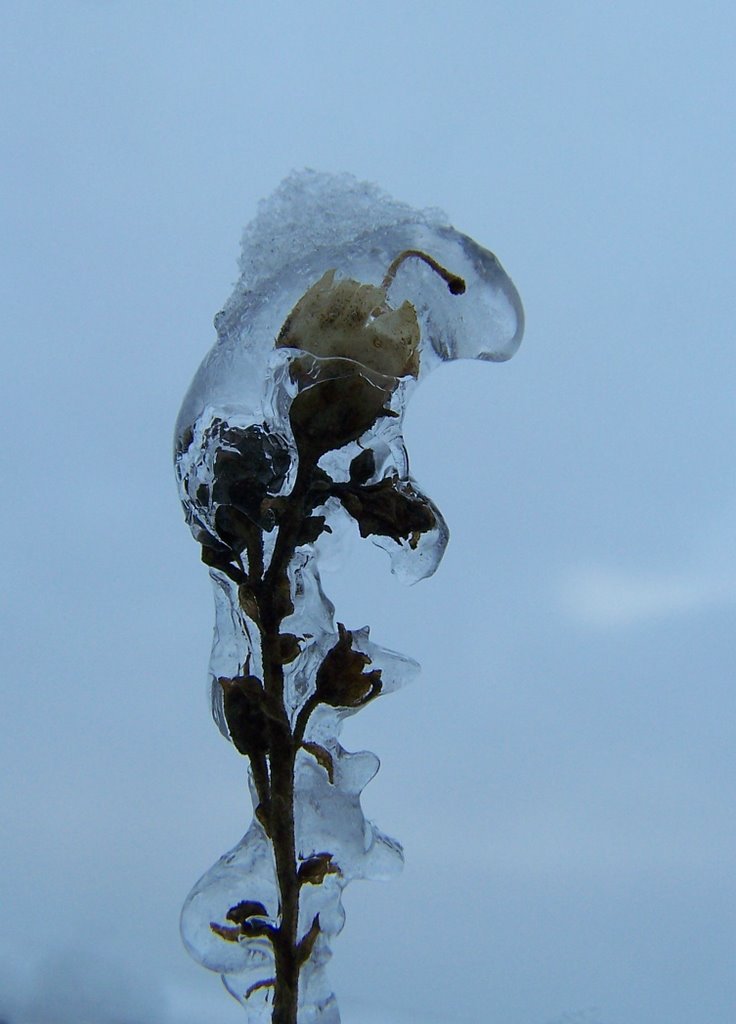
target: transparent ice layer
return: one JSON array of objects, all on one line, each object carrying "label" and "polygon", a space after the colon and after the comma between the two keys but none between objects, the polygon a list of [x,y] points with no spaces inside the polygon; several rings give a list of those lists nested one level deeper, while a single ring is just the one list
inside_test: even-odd
[{"label": "transparent ice layer", "polygon": [[198,881],[185,903],[180,924],[186,948],[201,964],[222,974],[227,989],[246,1007],[253,1022],[277,1021],[302,1024],[338,1022],[340,1016],[324,971],[332,938],[343,927],[342,889],[353,878],[387,878],[401,869],[402,849],[363,817],[359,796],[380,765],[373,753],[348,753],[339,744],[340,723],[371,700],[403,685],[417,670],[417,664],[370,641],[368,628],[350,630],[335,622],[333,606],[321,588],[319,558],[347,523],[388,552],[392,571],[409,584],[434,573],[443,555],[449,531],[438,509],[412,479],[403,438],[403,416],[412,387],[441,362],[463,357],[499,362],[513,355],[522,339],[523,315],[518,293],[493,254],[447,225],[439,211],[417,211],[350,177],[305,172],[286,179],[244,233],[240,281],[215,322],[217,337],[186,394],[176,426],[175,463],[186,519],[210,569],[215,591],[215,627],[210,667],[213,713],[221,731],[249,761],[254,817],[242,840]]}]

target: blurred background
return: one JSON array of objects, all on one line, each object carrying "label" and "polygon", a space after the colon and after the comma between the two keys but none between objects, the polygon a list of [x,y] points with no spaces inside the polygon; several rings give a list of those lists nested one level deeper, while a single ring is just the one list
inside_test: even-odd
[{"label": "blurred background", "polygon": [[170,462],[172,425],[189,380],[214,338],[212,318],[232,290],[241,228],[292,168],[353,172],[415,206],[443,206],[451,223],[496,252],[518,287],[527,310],[527,338],[511,363],[442,366],[412,399],[406,434],[415,476],[444,512],[453,536],[436,577],[405,590],[375,547],[355,543],[347,569],[324,580],[342,621],[423,662],[421,680],[350,721],[343,744],[377,751],[384,766],[363,797],[367,815],[405,844],[407,868],[396,882],[356,884],[345,892],[347,919],[330,971],[347,1024],[457,1021],[461,1024],[732,1024],[736,1016],[734,617],[736,610],[734,337],[736,13],[732,3],[588,2],[337,2],[7,0],[0,8],[2,123],[3,527],[0,899],[0,1017],[12,1024],[234,1024],[245,1016],[212,975],[188,960],[178,937],[178,911],[192,883],[241,836],[250,818],[243,763],[209,719],[206,674],[213,617],[209,580],[181,516]]}]

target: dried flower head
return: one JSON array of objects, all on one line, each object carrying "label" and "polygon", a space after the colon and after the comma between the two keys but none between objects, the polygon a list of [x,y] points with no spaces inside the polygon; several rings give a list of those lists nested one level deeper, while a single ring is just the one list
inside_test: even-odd
[{"label": "dried flower head", "polygon": [[321,358],[337,357],[351,359],[380,374],[392,377],[417,376],[419,365],[418,349],[420,333],[415,309],[407,300],[397,310],[389,307],[385,287],[362,283],[349,279],[335,280],[335,269],[326,272],[301,298],[285,321],[276,343],[277,347],[297,348]]}]

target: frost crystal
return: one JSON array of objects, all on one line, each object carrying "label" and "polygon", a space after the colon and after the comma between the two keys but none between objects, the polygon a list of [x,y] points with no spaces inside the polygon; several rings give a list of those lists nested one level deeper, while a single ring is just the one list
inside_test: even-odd
[{"label": "frost crystal", "polygon": [[324,970],[332,938],[343,928],[342,890],[352,878],[388,878],[402,868],[402,848],[363,817],[359,796],[380,765],[372,753],[348,753],[338,741],[342,721],[370,701],[401,686],[417,672],[417,664],[370,641],[368,627],[350,630],[334,619],[334,608],[322,590],[318,562],[334,528],[347,519],[390,555],[392,571],[408,583],[432,575],[444,553],[449,531],[438,509],[411,478],[402,432],[404,410],[411,388],[441,362],[462,357],[501,362],[514,354],[522,336],[523,316],[517,292],[493,254],[447,225],[439,211],[419,212],[350,177],[304,172],[285,180],[244,233],[240,281],[215,322],[218,337],[190,385],[176,425],[175,463],[185,514],[214,582],[216,618],[210,665],[213,715],[222,732],[249,761],[254,817],[243,839],[199,880],[185,902],[180,925],[187,950],[203,965],[222,974],[227,989],[247,1008],[252,1024],[334,1024],[340,1016]]}]

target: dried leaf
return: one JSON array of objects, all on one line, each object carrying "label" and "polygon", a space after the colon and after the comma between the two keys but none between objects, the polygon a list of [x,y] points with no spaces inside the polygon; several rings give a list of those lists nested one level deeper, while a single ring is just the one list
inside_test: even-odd
[{"label": "dried leaf", "polygon": [[309,930],[301,940],[298,945],[297,950],[298,961],[300,965],[304,964],[309,958],[318,936],[320,932],[319,921],[319,915],[316,915]]},{"label": "dried leaf", "polygon": [[257,901],[246,900],[241,902],[229,909],[226,915],[226,919],[236,924],[241,924],[253,917],[263,917],[267,918],[269,916],[267,910],[263,904]]},{"label": "dried leaf", "polygon": [[246,578],[241,566],[232,564],[238,552],[221,544],[213,539],[212,543],[202,543],[201,552],[201,561],[210,567],[215,568],[223,572],[239,586]]},{"label": "dried leaf", "polygon": [[261,920],[268,916],[265,906],[257,901],[243,901],[228,910],[227,919],[234,922],[234,927],[226,926],[211,922],[210,927],[213,932],[229,942],[237,942],[240,937],[255,938],[265,937],[272,940],[278,930],[267,920]]},{"label": "dried leaf", "polygon": [[[314,466],[310,482],[310,490],[313,495],[320,496],[330,491],[333,485],[334,481],[320,466]],[[319,504],[316,500],[314,504]]]},{"label": "dried leaf", "polygon": [[247,999],[257,991],[263,988],[275,987],[276,982],[276,978],[270,978],[254,983],[248,987],[245,992],[245,998]]},{"label": "dried leaf", "polygon": [[260,629],[261,625],[260,609],[258,603],[255,593],[252,588],[248,583],[242,583],[239,588],[238,593],[240,606],[246,614]]},{"label": "dried leaf", "polygon": [[210,928],[211,930],[226,941],[235,943],[238,942],[241,935],[240,927],[231,927],[219,925],[215,922],[210,922]]},{"label": "dried leaf", "polygon": [[261,756],[267,751],[269,743],[269,726],[265,706],[265,696],[261,682],[257,677],[249,675],[232,678],[219,677],[218,681],[223,691],[223,704],[225,717],[233,744],[241,754],[254,758]]},{"label": "dried leaf", "polygon": [[325,517],[324,515],[306,517],[302,523],[297,543],[299,545],[311,544],[315,542],[323,531],[332,532],[329,526],[326,526]]},{"label": "dried leaf", "polygon": [[295,660],[301,652],[301,649],[297,637],[293,634],[287,633],[278,635],[275,644],[275,656],[278,662],[283,665],[289,664]]},{"label": "dried leaf", "polygon": [[202,547],[201,554],[201,559],[203,563],[211,567],[218,568],[223,568],[229,565],[234,556],[233,550],[218,541],[213,537],[208,536],[206,540],[201,539],[204,531],[200,535],[200,539]]},{"label": "dried leaf", "polygon": [[375,472],[375,458],[372,449],[365,449],[351,461],[349,469],[350,481],[354,484],[365,484]]},{"label": "dried leaf", "polygon": [[284,482],[290,466],[290,454],[286,441],[263,426],[253,425],[247,427],[231,426],[222,422],[218,427],[218,446],[213,469],[212,501],[223,507],[241,513],[262,528],[269,529],[271,524],[260,516],[263,497],[278,493]]},{"label": "dried leaf", "polygon": [[239,927],[242,935],[248,938],[267,938],[272,939],[276,930],[270,923],[254,919],[242,923]]},{"label": "dried leaf", "polygon": [[369,656],[352,648],[353,635],[342,623],[338,623],[338,641],[325,656],[317,672],[316,679],[316,694],[320,702],[336,707],[360,707],[378,694],[381,689],[381,670],[373,670],[364,674],[363,669],[371,663]]},{"label": "dried leaf", "polygon": [[266,834],[270,836],[271,825],[270,818],[270,800],[265,804],[260,802],[253,813],[263,828]]},{"label": "dried leaf", "polygon": [[336,864],[332,861],[332,855],[328,853],[321,853],[314,855],[301,863],[298,870],[298,880],[301,885],[308,884],[317,885],[322,883],[328,874],[341,874],[340,870]]},{"label": "dried leaf", "polygon": [[326,770],[330,784],[334,784],[334,764],[332,756],[323,746],[312,742],[303,742],[302,747],[308,752],[313,755],[320,765]]},{"label": "dried leaf", "polygon": [[420,535],[436,527],[436,517],[426,498],[417,494],[408,482],[400,480],[396,477],[388,477],[378,483],[358,488],[346,486],[335,490],[344,507],[357,522],[362,537],[373,535],[390,537],[399,543],[403,540],[408,540],[412,548],[416,547]]},{"label": "dried leaf", "polygon": [[215,512],[215,524],[219,537],[236,552],[240,553],[251,543],[258,542],[261,532],[261,526],[256,524],[247,514],[234,506],[228,505],[220,505]]}]

